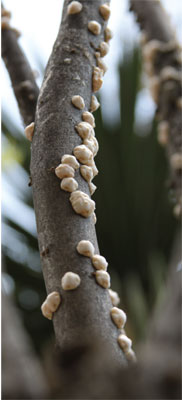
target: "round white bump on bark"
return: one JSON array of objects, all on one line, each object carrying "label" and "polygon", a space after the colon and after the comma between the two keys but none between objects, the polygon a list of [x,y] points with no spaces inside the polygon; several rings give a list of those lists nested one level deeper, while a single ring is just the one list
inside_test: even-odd
[{"label": "round white bump on bark", "polygon": [[7,10],[4,8],[2,8],[1,13],[1,17],[7,17],[9,20],[11,17],[11,12]]},{"label": "round white bump on bark", "polygon": [[129,352],[131,349],[132,343],[131,339],[126,336],[127,335],[122,334],[120,336],[119,334],[118,341],[118,342],[120,346],[124,352],[125,353]]},{"label": "round white bump on bark", "polygon": [[182,212],[182,204],[178,203],[178,205],[177,203],[173,209],[173,215],[177,218],[179,218],[181,216]]},{"label": "round white bump on bark", "polygon": [[95,126],[95,119],[92,113],[88,111],[84,111],[86,112],[83,112],[82,117],[83,120],[88,123],[94,128]]},{"label": "round white bump on bark", "polygon": [[113,289],[109,289],[109,293],[111,301],[113,306],[117,306],[120,302],[120,299],[117,292],[112,290]]},{"label": "round white bump on bark", "polygon": [[171,167],[175,170],[177,170],[182,169],[182,153],[175,153],[171,155],[170,161]]},{"label": "round white bump on bark", "polygon": [[81,282],[81,280],[78,274],[71,272],[66,272],[61,281],[61,283],[63,290],[67,291],[76,289],[80,284]]},{"label": "round white bump on bark", "polygon": [[102,270],[97,270],[95,274],[96,280],[99,285],[106,289],[108,289],[110,286],[110,276],[106,271]]},{"label": "round white bump on bark", "polygon": [[105,42],[109,42],[112,38],[113,37],[113,33],[111,29],[108,27],[106,27],[104,31],[105,41]]},{"label": "round white bump on bark", "polygon": [[98,175],[99,172],[94,161],[94,159],[91,165],[93,173],[93,177],[96,177],[94,176]]},{"label": "round white bump on bark", "polygon": [[97,154],[99,149],[99,145],[97,139],[93,136],[91,137],[89,138],[91,139],[86,139],[82,142],[92,151],[94,157],[95,155],[96,157],[96,153]]},{"label": "round white bump on bark", "polygon": [[92,138],[88,139],[85,139],[83,142],[83,144],[87,146],[91,151],[94,156],[94,150],[95,148],[93,140],[90,139]]},{"label": "round white bump on bark", "polygon": [[81,191],[76,191],[72,193],[70,197],[70,201],[74,210],[76,213],[81,215],[86,218],[91,216],[93,213],[95,209],[95,202],[92,200],[90,198],[87,194]]},{"label": "round white bump on bark", "polygon": [[99,8],[99,11],[104,20],[108,20],[110,16],[111,11],[110,8],[109,4],[105,3],[106,4],[102,4]]},{"label": "round white bump on bark", "polygon": [[88,164],[89,159],[91,162],[93,158],[93,155],[91,151],[88,147],[84,145],[79,145],[81,146],[76,146],[73,151],[74,154],[77,159],[83,164]]},{"label": "round white bump on bark", "polygon": [[105,258],[105,257],[95,254],[97,255],[94,255],[92,259],[92,263],[95,268],[95,269],[100,270],[105,270],[106,272],[108,264],[108,263]]},{"label": "round white bump on bark", "polygon": [[181,109],[182,109],[182,97],[179,97],[176,102],[178,108]]},{"label": "round white bump on bark", "polygon": [[75,156],[67,154],[66,154],[61,158],[61,162],[64,164],[67,164],[72,167],[72,168],[76,170],[77,169],[78,169],[80,165],[77,160]]},{"label": "round white bump on bark", "polygon": [[80,168],[80,172],[83,178],[88,182],[90,182],[93,178],[93,172],[92,167],[86,166],[87,165],[82,165]]},{"label": "round white bump on bark", "polygon": [[91,196],[93,195],[97,188],[98,187],[91,182],[89,182],[89,188]]},{"label": "round white bump on bark", "polygon": [[163,146],[167,145],[169,138],[169,125],[167,121],[161,121],[158,125],[158,133],[157,137],[158,141],[159,142],[161,146]]},{"label": "round white bump on bark", "polygon": [[152,76],[154,77],[151,77],[150,82],[150,89],[151,95],[154,101],[155,102],[157,103],[159,95],[160,87],[160,78],[156,76]]},{"label": "round white bump on bark", "polygon": [[126,322],[127,317],[126,316],[125,312],[122,310],[116,307],[113,307],[111,310],[111,317],[116,326],[120,329],[122,329],[124,326]]},{"label": "round white bump on bark", "polygon": [[1,18],[1,27],[2,31],[4,29],[11,29],[10,24],[10,18],[5,16]]},{"label": "round white bump on bark", "polygon": [[72,177],[73,179],[75,172],[74,170],[70,165],[66,164],[61,164],[57,166],[55,170],[55,173],[58,178],[61,179],[68,177]]},{"label": "round white bump on bark", "polygon": [[99,35],[101,32],[101,27],[100,23],[99,23],[96,21],[89,21],[88,24],[88,30],[95,35]]},{"label": "round white bump on bark", "polygon": [[32,123],[25,127],[25,134],[27,139],[31,142],[32,142],[33,137],[34,133],[34,130],[35,124],[33,121]]},{"label": "round white bump on bark", "polygon": [[98,67],[94,67],[93,71],[92,80],[92,86],[93,92],[97,92],[101,87],[103,83],[103,70],[102,70]]},{"label": "round white bump on bark", "polygon": [[145,44],[144,45],[142,51],[143,57],[145,62],[153,63],[154,58],[157,52],[161,50],[161,42],[160,42],[157,40],[151,40]]},{"label": "round white bump on bark", "polygon": [[70,15],[80,13],[83,7],[81,3],[78,1],[73,1],[68,5],[67,10],[67,14]]},{"label": "round white bump on bark", "polygon": [[[106,73],[108,69],[105,63],[102,58],[96,55],[97,62],[97,66],[99,67],[103,74],[104,74]],[[95,54],[97,54],[96,52]],[[100,56],[100,53],[99,54]]]},{"label": "round white bump on bark", "polygon": [[91,100],[90,111],[93,112],[97,110],[100,106],[100,104],[97,99],[95,95],[92,95]]},{"label": "round white bump on bark", "polygon": [[51,312],[55,312],[58,308],[61,302],[61,298],[59,293],[55,291],[51,293],[47,296],[46,301]]},{"label": "round white bump on bark", "polygon": [[167,66],[163,68],[160,74],[161,81],[172,80],[180,81],[181,79],[181,72],[177,70],[173,67],[169,66]]},{"label": "round white bump on bark", "polygon": [[131,348],[129,351],[125,352],[126,359],[131,362],[136,363],[137,361],[137,359],[135,353]]},{"label": "round white bump on bark", "polygon": [[79,242],[77,246],[77,250],[79,254],[84,255],[84,256],[92,258],[94,254],[95,249],[94,248],[93,244],[89,241],[87,240],[83,240]]},{"label": "round white bump on bark", "polygon": [[72,192],[76,191],[78,187],[78,183],[77,182],[74,178],[70,177],[66,178],[63,178],[62,182],[61,180],[61,185],[60,185],[62,190],[70,192]]},{"label": "round white bump on bark", "polygon": [[79,124],[75,126],[75,128],[81,138],[84,139],[90,138],[92,134],[93,128],[88,122],[80,122]]},{"label": "round white bump on bark", "polygon": [[47,318],[51,320],[52,319],[52,315],[58,308],[61,302],[61,298],[59,293],[55,291],[49,294],[44,302],[41,307],[42,314]]},{"label": "round white bump on bark", "polygon": [[41,309],[42,313],[44,317],[50,320],[52,320],[52,312],[51,312],[49,307],[46,301],[42,304]]},{"label": "round white bump on bark", "polygon": [[101,56],[102,57],[106,56],[108,54],[109,50],[109,45],[108,43],[103,41],[102,43],[101,41],[99,48]]},{"label": "round white bump on bark", "polygon": [[79,95],[74,95],[72,98],[72,104],[77,108],[81,110],[82,109],[85,107],[85,103],[83,98]]},{"label": "round white bump on bark", "polygon": [[93,221],[95,225],[97,221],[97,218],[95,212],[93,214]]}]

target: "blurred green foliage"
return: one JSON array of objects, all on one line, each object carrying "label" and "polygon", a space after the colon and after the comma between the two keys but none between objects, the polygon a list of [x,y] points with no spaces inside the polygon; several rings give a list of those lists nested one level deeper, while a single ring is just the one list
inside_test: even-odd
[{"label": "blurred green foliage", "polygon": [[[127,331],[136,342],[144,337],[148,321],[161,289],[164,284],[170,255],[177,228],[177,223],[173,217],[166,183],[168,178],[167,164],[164,151],[159,145],[156,138],[156,120],[153,121],[150,134],[140,137],[135,127],[135,109],[137,93],[141,86],[141,62],[139,49],[135,48],[130,54],[126,54],[118,69],[120,81],[120,107],[121,123],[113,121],[112,129],[106,125],[102,118],[100,108],[96,114],[96,133],[100,147],[96,160],[97,165],[100,172],[95,181],[98,188],[93,198],[96,200],[98,221],[96,227],[101,252],[109,262],[109,268],[112,278],[112,288],[119,291],[121,299],[121,305],[126,311],[128,315]],[[16,302],[21,311],[25,326],[32,338],[36,348],[39,352],[42,344],[52,335],[52,324],[41,315],[40,307],[46,295],[40,264],[37,241],[35,235],[23,227],[21,223],[16,222],[5,214],[3,220],[3,224],[7,239],[3,243],[3,264],[5,272],[4,277],[11,276],[14,282],[14,294]],[[18,129],[9,123],[10,115],[2,114],[3,144],[3,162],[5,178],[6,172],[19,164],[25,173],[25,184],[21,186],[15,178],[12,183],[16,195],[16,188],[22,204],[26,205],[33,209],[31,189],[28,185],[28,181],[30,158],[30,145]]]}]

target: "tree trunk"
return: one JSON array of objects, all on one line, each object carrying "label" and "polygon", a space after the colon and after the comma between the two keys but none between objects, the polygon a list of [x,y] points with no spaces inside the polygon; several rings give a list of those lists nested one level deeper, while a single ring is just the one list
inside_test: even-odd
[{"label": "tree trunk", "polygon": [[[36,215],[38,236],[43,271],[47,292],[58,291],[61,295],[62,301],[60,307],[53,317],[53,321],[57,343],[60,349],[65,351],[82,346],[98,339],[110,345],[113,357],[120,364],[125,364],[124,356],[117,343],[118,331],[110,317],[111,302],[107,291],[98,285],[93,274],[94,270],[90,259],[79,255],[75,249],[80,240],[90,240],[93,244],[98,255],[99,252],[93,218],[84,218],[74,213],[69,200],[70,194],[60,189],[60,181],[51,170],[61,163],[61,157],[65,154],[72,154],[74,147],[81,144],[81,139],[75,131],[75,127],[82,119],[82,112],[74,107],[71,102],[73,94],[83,96],[85,103],[85,110],[89,110],[92,92],[92,73],[93,67],[96,63],[94,52],[98,49],[100,42],[104,40],[104,32],[105,24],[99,12],[99,7],[104,1],[82,1],[83,9],[79,14],[67,16],[68,0],[66,0],[64,6],[61,26],[49,60],[39,97],[36,113],[35,130],[32,146],[31,172],[33,187],[33,196]],[[61,279],[68,270],[78,274],[81,278],[81,285],[76,290],[66,292],[61,289]],[[103,27],[100,35],[96,36],[89,32],[87,26],[89,20],[97,20]],[[89,194],[88,185],[77,170],[75,176],[79,186],[79,190]]]}]

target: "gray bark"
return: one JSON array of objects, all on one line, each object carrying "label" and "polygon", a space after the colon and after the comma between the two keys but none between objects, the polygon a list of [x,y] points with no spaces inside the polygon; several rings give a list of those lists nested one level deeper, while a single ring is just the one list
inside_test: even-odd
[{"label": "gray bark", "polygon": [[155,400],[170,400],[174,399],[179,400],[181,397],[181,303],[182,299],[181,286],[181,271],[176,270],[180,257],[181,249],[179,237],[178,236],[175,246],[170,267],[169,276],[165,289],[165,294],[161,303],[157,306],[149,327],[147,342],[141,344],[140,351],[138,348],[138,363],[125,369],[119,367],[109,359],[109,352],[103,351],[101,347],[97,347],[93,344],[91,364],[85,357],[80,363],[79,368],[75,374],[74,365],[73,366],[74,374],[71,375],[73,384],[69,386],[68,381],[64,381],[65,385],[62,385],[61,398],[80,399],[108,399]]},{"label": "gray bark", "polygon": [[[173,47],[171,44],[171,50],[157,54],[153,61],[153,68],[155,76],[159,77],[160,73],[164,67],[172,67],[177,71],[181,73],[181,52],[178,43],[177,43],[174,30],[170,24],[169,17],[159,1],[153,0],[154,1],[130,0],[131,10],[135,13],[137,21],[144,32],[146,34],[147,42],[151,40],[157,40],[166,43],[173,43]],[[180,80],[168,79],[161,83],[160,88],[159,97],[157,103],[157,109],[156,116],[159,121],[163,121],[164,120],[168,122],[170,131],[169,140],[168,144],[166,146],[166,151],[169,161],[173,154],[182,152],[181,118],[181,109],[177,104],[177,99],[181,98],[181,93],[182,85]],[[177,204],[181,204],[181,169],[175,170],[171,168],[170,186],[173,190],[175,194]]]},{"label": "gray bark", "polygon": [[[76,347],[87,345],[97,339],[111,347],[111,353],[114,359],[120,364],[125,364],[124,356],[117,343],[118,330],[111,321],[110,314],[111,304],[108,291],[97,285],[93,273],[94,271],[90,259],[79,255],[76,250],[77,243],[83,239],[89,240],[94,244],[97,254],[99,252],[94,223],[92,217],[86,219],[74,213],[69,200],[70,194],[60,190],[60,180],[51,172],[60,162],[62,157],[65,153],[72,154],[74,147],[80,144],[81,140],[73,127],[82,120],[81,115],[83,111],[74,108],[71,101],[73,95],[81,95],[85,101],[85,111],[90,108],[92,89],[92,69],[96,62],[94,54],[100,43],[104,38],[103,32],[105,25],[99,13],[99,7],[104,1],[82,1],[83,9],[80,14],[70,16],[66,15],[68,0],[66,0],[64,6],[61,26],[49,60],[37,105],[35,125],[35,132],[32,144],[31,172],[33,187],[33,195],[37,224],[38,238],[44,277],[48,294],[56,289],[61,294],[62,304],[53,317],[53,321],[57,342],[60,349],[65,352]],[[68,270],[79,274],[81,278],[81,285],[77,290],[66,292],[61,289],[61,278]],[[102,33],[96,37],[88,31],[87,25],[89,20],[96,20],[102,24]],[[75,177],[79,185],[79,189],[89,194],[88,185],[77,170]],[[70,64],[64,61],[67,57],[71,60]],[[44,248],[49,250],[44,252]]]},{"label": "gray bark", "polygon": [[6,29],[2,29],[2,56],[10,77],[13,89],[16,99],[18,103],[20,113],[22,118],[25,125],[27,125],[34,121],[36,105],[39,92],[39,89],[35,81],[34,75],[30,65],[25,55],[19,45],[17,37],[15,32],[8,28]]}]

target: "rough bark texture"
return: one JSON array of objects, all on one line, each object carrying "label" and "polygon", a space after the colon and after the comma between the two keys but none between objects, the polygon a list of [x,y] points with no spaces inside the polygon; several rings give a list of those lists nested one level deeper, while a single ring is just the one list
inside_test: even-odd
[{"label": "rough bark texture", "polygon": [[2,56],[10,77],[15,96],[18,103],[20,113],[22,118],[25,125],[27,125],[34,121],[35,115],[35,111],[39,90],[34,77],[33,72],[29,63],[25,55],[19,46],[17,37],[15,32],[10,28],[3,28],[2,31]]},{"label": "rough bark texture", "polygon": [[72,378],[72,385],[69,386],[69,381],[64,378],[60,398],[81,399],[108,399],[155,400],[169,400],[174,399],[179,400],[181,397],[181,303],[182,299],[181,286],[181,271],[176,270],[180,257],[181,249],[179,237],[178,238],[174,250],[168,281],[166,285],[166,291],[164,299],[158,307],[151,321],[147,343],[142,345],[138,355],[139,360],[138,364],[125,369],[119,367],[109,359],[109,351],[105,352],[99,347],[93,345],[91,363],[86,358],[82,358],[77,370],[73,364],[69,371]]},{"label": "rough bark texture", "polygon": [[29,339],[22,324],[20,316],[17,309],[14,306],[10,298],[3,293],[2,298],[2,367],[3,365],[2,373],[2,399],[41,399],[49,397],[49,394],[43,370],[33,349]]},{"label": "rough bark texture", "polygon": [[[104,30],[105,24],[99,13],[99,7],[104,1],[81,1],[83,8],[82,13],[67,16],[67,8],[69,1],[65,0],[61,26],[49,60],[38,101],[35,124],[35,132],[32,144],[31,173],[33,186],[33,194],[37,225],[40,252],[42,256],[42,267],[48,294],[56,289],[61,295],[63,302],[53,318],[53,322],[58,345],[61,350],[69,354],[70,350],[76,348],[83,348],[98,338],[101,343],[105,343],[110,346],[113,357],[120,364],[125,364],[124,356],[117,343],[118,331],[112,322],[110,316],[111,304],[108,291],[97,285],[93,274],[94,270],[90,259],[79,255],[76,250],[77,243],[83,239],[90,240],[94,245],[97,253],[99,253],[94,223],[92,217],[86,219],[74,213],[69,200],[70,194],[60,189],[60,181],[50,169],[57,166],[65,153],[72,154],[74,147],[81,144],[81,139],[76,132],[74,126],[82,120],[82,112],[74,107],[71,102],[72,95],[81,95],[85,101],[85,110],[89,110],[90,106],[92,90],[92,70],[96,62],[94,54],[100,43],[104,38]],[[61,289],[61,278],[68,270],[79,274],[81,278],[81,285],[76,290],[66,292]],[[100,35],[96,36],[89,32],[87,26],[89,20],[95,20],[101,23],[102,31]],[[75,176],[80,189],[89,195],[88,185],[77,170]]]},{"label": "rough bark texture", "polygon": [[[170,43],[169,47],[167,51],[157,52],[151,61],[153,73],[151,75],[160,78],[161,71],[166,67],[173,67],[176,72],[181,72],[181,52],[175,36],[175,32],[171,26],[169,17],[161,5],[159,1],[153,0],[154,1],[130,0],[131,8],[134,12],[138,23],[146,36],[146,44],[152,40],[157,40],[163,43]],[[156,116],[159,121],[167,121],[169,125],[169,140],[166,146],[166,150],[169,161],[170,162],[172,155],[176,153],[181,154],[182,150],[181,121],[181,106],[177,103],[181,98],[181,83],[180,79],[168,78],[160,82],[159,95],[156,103],[157,105],[157,109]],[[177,203],[181,208],[182,212],[181,195],[181,168],[177,169],[171,168],[171,182],[170,186],[174,191]]]}]

